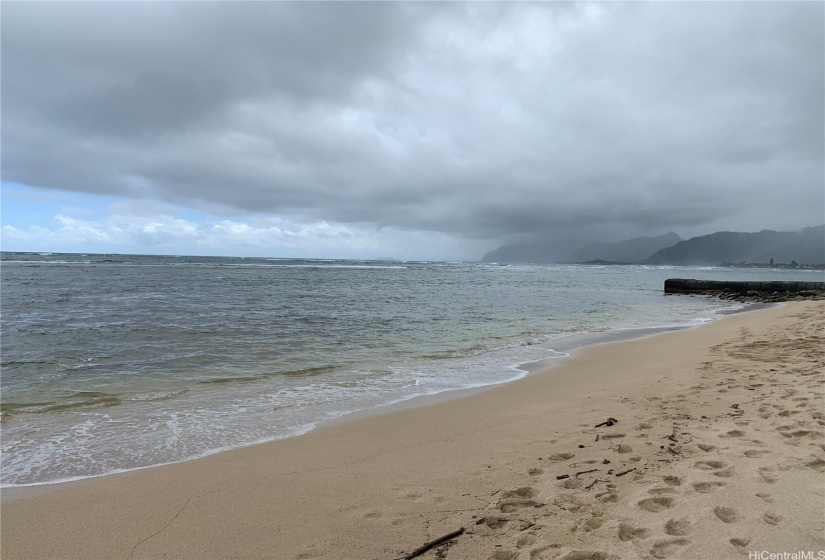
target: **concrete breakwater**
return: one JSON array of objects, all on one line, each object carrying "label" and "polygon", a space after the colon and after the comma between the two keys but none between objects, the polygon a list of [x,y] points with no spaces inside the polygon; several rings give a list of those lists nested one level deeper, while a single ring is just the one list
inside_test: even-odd
[{"label": "concrete breakwater", "polygon": [[693,294],[710,295],[737,301],[777,302],[784,301],[812,299],[825,299],[825,282],[785,281],[725,281],[686,279],[667,279],[664,283],[664,294]]}]

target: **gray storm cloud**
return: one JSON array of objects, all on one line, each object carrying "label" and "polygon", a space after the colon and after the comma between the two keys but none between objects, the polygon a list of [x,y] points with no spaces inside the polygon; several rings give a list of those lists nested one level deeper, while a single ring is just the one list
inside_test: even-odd
[{"label": "gray storm cloud", "polygon": [[681,227],[690,230],[796,228],[823,222],[825,126],[825,6],[821,3],[620,3],[616,4],[506,3],[13,3],[4,4],[2,23],[2,180],[34,186],[157,200],[222,215],[275,214],[304,219],[443,232],[471,239],[510,241],[550,235],[560,238],[655,233]]}]

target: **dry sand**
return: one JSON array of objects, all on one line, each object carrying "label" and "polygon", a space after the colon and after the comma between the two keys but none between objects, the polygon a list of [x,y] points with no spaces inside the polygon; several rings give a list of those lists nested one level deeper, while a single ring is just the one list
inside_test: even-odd
[{"label": "dry sand", "polygon": [[[825,360],[824,354],[825,302],[800,302],[777,308],[730,316],[700,328],[589,348],[554,370],[469,397],[328,426],[301,437],[220,454],[199,460],[26,492],[4,492],[2,508],[2,555],[3,559],[134,559],[161,558],[392,559],[402,557],[431,539],[463,527],[467,532],[419,557],[430,559],[529,559],[680,558],[703,559],[747,558],[748,551],[788,552],[825,550]],[[619,420],[612,426],[593,427],[610,416]]]}]

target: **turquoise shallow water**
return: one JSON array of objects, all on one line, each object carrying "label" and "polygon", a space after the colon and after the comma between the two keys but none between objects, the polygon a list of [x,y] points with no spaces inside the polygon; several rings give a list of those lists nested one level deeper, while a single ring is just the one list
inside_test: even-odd
[{"label": "turquoise shallow water", "polygon": [[524,363],[563,357],[572,336],[594,332],[621,333],[633,329],[695,325],[711,319],[731,304],[709,298],[662,295],[664,278],[821,280],[822,272],[743,269],[618,266],[504,266],[476,263],[305,260],[2,253],[2,484],[7,486],[53,482],[184,460],[220,450],[300,434],[323,422],[351,413],[442,391],[502,383],[525,375]]}]

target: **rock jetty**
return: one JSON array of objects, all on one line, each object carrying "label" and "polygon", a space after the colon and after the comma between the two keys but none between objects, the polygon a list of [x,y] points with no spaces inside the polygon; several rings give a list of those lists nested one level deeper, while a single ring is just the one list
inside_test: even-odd
[{"label": "rock jetty", "polygon": [[667,279],[664,283],[664,294],[694,294],[714,296],[724,299],[741,302],[761,302],[768,303],[790,301],[815,300],[825,300],[825,282],[781,281],[725,281],[686,279]]}]

